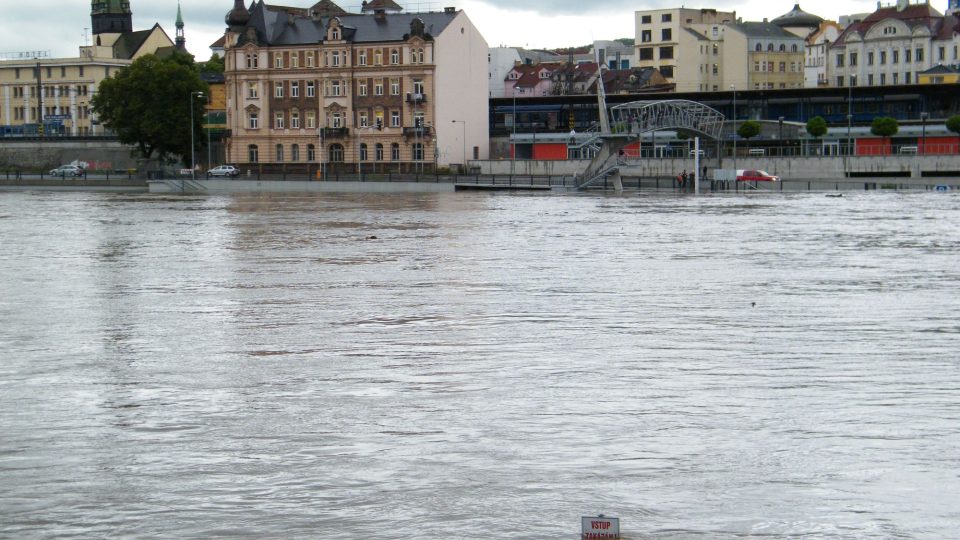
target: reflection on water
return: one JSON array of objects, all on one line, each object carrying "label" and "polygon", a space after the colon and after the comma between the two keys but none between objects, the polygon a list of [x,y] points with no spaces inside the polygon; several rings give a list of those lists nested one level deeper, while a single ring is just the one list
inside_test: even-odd
[{"label": "reflection on water", "polygon": [[273,195],[218,198],[10,193],[0,195],[0,420],[0,533],[10,537],[171,537],[489,538],[504,531],[517,538],[574,537],[581,515],[614,514],[634,538],[952,538],[960,526],[960,393],[960,221],[957,195],[871,193],[831,199],[817,194],[713,197],[459,194],[425,195]]}]

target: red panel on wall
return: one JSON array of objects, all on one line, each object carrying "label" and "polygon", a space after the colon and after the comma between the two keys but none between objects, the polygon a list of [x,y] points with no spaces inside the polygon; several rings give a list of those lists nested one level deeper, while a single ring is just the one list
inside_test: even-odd
[{"label": "red panel on wall", "polygon": [[563,143],[538,143],[534,145],[533,154],[533,159],[538,160],[567,160],[567,145]]},{"label": "red panel on wall", "polygon": [[939,136],[935,137],[928,137],[924,140],[923,138],[918,139],[918,147],[923,146],[919,153],[926,154],[936,155],[949,154],[957,154],[959,145],[957,136]]},{"label": "red panel on wall", "polygon": [[855,155],[862,156],[885,155],[891,155],[891,144],[889,139],[876,137],[878,138],[858,138],[855,142]]}]

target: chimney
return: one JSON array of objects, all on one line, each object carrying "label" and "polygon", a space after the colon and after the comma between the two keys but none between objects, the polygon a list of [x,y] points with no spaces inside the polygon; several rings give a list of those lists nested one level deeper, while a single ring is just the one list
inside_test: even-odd
[{"label": "chimney", "polygon": [[449,14],[457,13],[456,12],[456,8],[454,7],[445,7],[444,9],[444,13]]}]

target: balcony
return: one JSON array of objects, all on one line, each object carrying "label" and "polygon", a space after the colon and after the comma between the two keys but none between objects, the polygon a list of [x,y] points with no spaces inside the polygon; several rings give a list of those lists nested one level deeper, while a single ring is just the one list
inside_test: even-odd
[{"label": "balcony", "polygon": [[346,138],[349,134],[349,128],[345,127],[333,128],[327,127],[322,129],[322,134],[324,138]]},{"label": "balcony", "polygon": [[404,127],[402,133],[403,137],[408,138],[412,137],[417,138],[428,138],[432,137],[432,128],[428,126],[424,127]]},{"label": "balcony", "polygon": [[424,93],[406,93],[406,103],[425,103],[427,100],[427,95]]}]

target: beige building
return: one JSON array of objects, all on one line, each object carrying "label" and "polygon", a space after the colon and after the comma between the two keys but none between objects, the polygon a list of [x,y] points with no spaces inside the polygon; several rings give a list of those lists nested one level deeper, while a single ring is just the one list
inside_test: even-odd
[{"label": "beige building", "polygon": [[723,51],[725,80],[728,90],[731,85],[737,89],[789,89],[802,88],[804,84],[804,39],[770,22],[743,22],[727,26]]},{"label": "beige building", "polygon": [[6,136],[65,135],[69,136],[102,135],[103,131],[91,111],[90,101],[100,82],[144,54],[168,52],[174,50],[174,43],[157,23],[150,30],[132,31],[132,13],[128,2],[119,0],[93,0],[91,10],[93,44],[81,47],[77,58],[50,58],[43,52],[31,52],[19,53],[0,60],[0,128]]},{"label": "beige building", "polygon": [[234,9],[227,14],[228,29],[224,40],[227,113],[231,136],[227,143],[227,162],[270,169],[309,169],[311,165],[328,164],[327,172],[362,170],[380,172],[463,165],[467,160],[488,158],[488,95],[487,44],[464,12],[451,9],[429,13],[403,13],[400,6],[389,0],[366,1],[361,14],[350,14],[329,0],[323,0],[308,8],[272,6],[258,0],[248,11],[242,0],[235,0]]},{"label": "beige building", "polygon": [[[709,58],[704,59],[698,52],[700,39],[685,31],[693,26],[710,27],[706,32],[709,37],[715,27],[718,32],[722,26],[736,21],[736,12],[720,12],[714,9],[696,9],[674,8],[670,9],[639,11],[635,13],[635,54],[634,65],[638,67],[652,67],[658,69],[668,82],[676,84],[677,91],[697,91],[705,84],[709,87],[713,85],[712,78],[701,79],[697,73],[701,63],[709,63]],[[698,30],[698,34],[703,34],[703,30]]]}]

